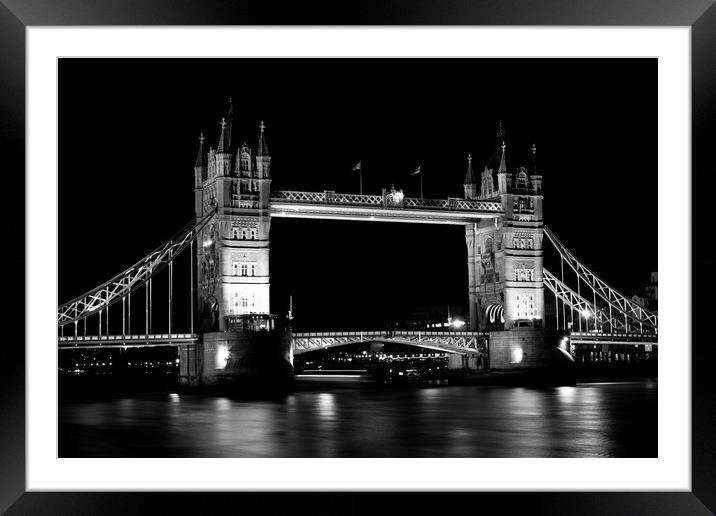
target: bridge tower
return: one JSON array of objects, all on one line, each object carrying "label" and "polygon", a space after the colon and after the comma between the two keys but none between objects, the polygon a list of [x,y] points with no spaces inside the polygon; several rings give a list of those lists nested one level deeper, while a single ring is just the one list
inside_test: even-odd
[{"label": "bridge tower", "polygon": [[271,176],[271,158],[266,144],[264,123],[260,123],[258,143],[255,154],[246,143],[233,147],[231,142],[233,105],[227,118],[222,119],[220,138],[216,149],[212,148],[205,155],[202,136],[195,169],[195,207],[197,219],[216,207],[217,213],[213,220],[203,231],[196,250],[199,324],[201,332],[224,331],[228,329],[230,316],[237,315],[270,313],[269,239],[270,223],[269,205]]},{"label": "bridge tower", "polygon": [[496,330],[527,326],[542,327],[544,323],[544,291],[542,267],[543,213],[542,176],[537,170],[536,147],[532,146],[529,167],[520,166],[510,171],[507,165],[507,148],[504,128],[500,122],[495,152],[482,172],[479,182],[472,167],[472,158],[468,155],[468,168],[464,183],[465,199],[493,200],[502,202],[505,215],[494,219],[485,219],[477,223],[466,226],[466,240],[468,255],[469,295],[471,330]]}]

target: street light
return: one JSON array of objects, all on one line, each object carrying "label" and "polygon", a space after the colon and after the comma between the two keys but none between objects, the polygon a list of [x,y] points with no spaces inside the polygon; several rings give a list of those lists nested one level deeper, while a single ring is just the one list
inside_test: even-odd
[{"label": "street light", "polygon": [[586,328],[587,332],[589,332],[588,321],[591,315],[591,313],[589,310],[585,309],[580,313],[584,316],[585,320]]},{"label": "street light", "polygon": [[456,328],[461,328],[466,325],[465,321],[457,319],[451,322],[452,326]]}]

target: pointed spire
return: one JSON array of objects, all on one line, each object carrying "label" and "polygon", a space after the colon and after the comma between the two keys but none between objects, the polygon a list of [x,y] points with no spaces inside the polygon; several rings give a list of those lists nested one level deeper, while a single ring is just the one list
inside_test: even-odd
[{"label": "pointed spire", "polygon": [[507,171],[505,153],[506,155],[506,145],[503,139],[501,146],[501,154],[500,163],[498,169],[498,173],[508,172]]},{"label": "pointed spire", "polygon": [[258,157],[268,156],[270,155],[267,148],[264,131],[265,131],[265,125],[262,119],[259,125],[260,133],[257,152],[256,155]]},{"label": "pointed spire", "polygon": [[199,147],[195,167],[207,167],[207,159],[206,155],[204,151],[204,143],[205,139],[202,131],[199,138]]},{"label": "pointed spire", "polygon": [[229,148],[226,135],[226,130],[227,124],[224,117],[222,117],[221,124],[221,133],[217,149],[217,153],[229,153]]},{"label": "pointed spire", "polygon": [[468,165],[467,170],[465,178],[464,183],[465,184],[474,184],[477,182],[476,179],[472,166],[472,157],[470,153],[469,152],[467,157]]}]

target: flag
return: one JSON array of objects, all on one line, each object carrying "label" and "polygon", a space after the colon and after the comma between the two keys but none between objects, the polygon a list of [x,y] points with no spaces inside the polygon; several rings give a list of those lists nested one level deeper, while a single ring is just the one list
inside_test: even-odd
[{"label": "flag", "polygon": [[352,169],[352,171],[360,171],[361,169],[361,161],[359,161]]},{"label": "flag", "polygon": [[421,170],[421,166],[419,165],[414,171],[410,173],[411,176],[415,176],[419,174],[420,174]]}]

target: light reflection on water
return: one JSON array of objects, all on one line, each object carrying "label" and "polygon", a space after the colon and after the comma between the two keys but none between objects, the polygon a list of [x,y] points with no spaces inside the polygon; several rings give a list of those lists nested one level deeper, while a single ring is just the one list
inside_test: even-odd
[{"label": "light reflection on water", "polygon": [[657,385],[654,381],[629,383],[589,384],[548,389],[461,386],[394,389],[336,389],[331,391],[294,393],[280,401],[251,401],[196,395],[175,394],[80,402],[60,402],[60,457],[75,457],[461,457],[644,457],[657,455]]}]

